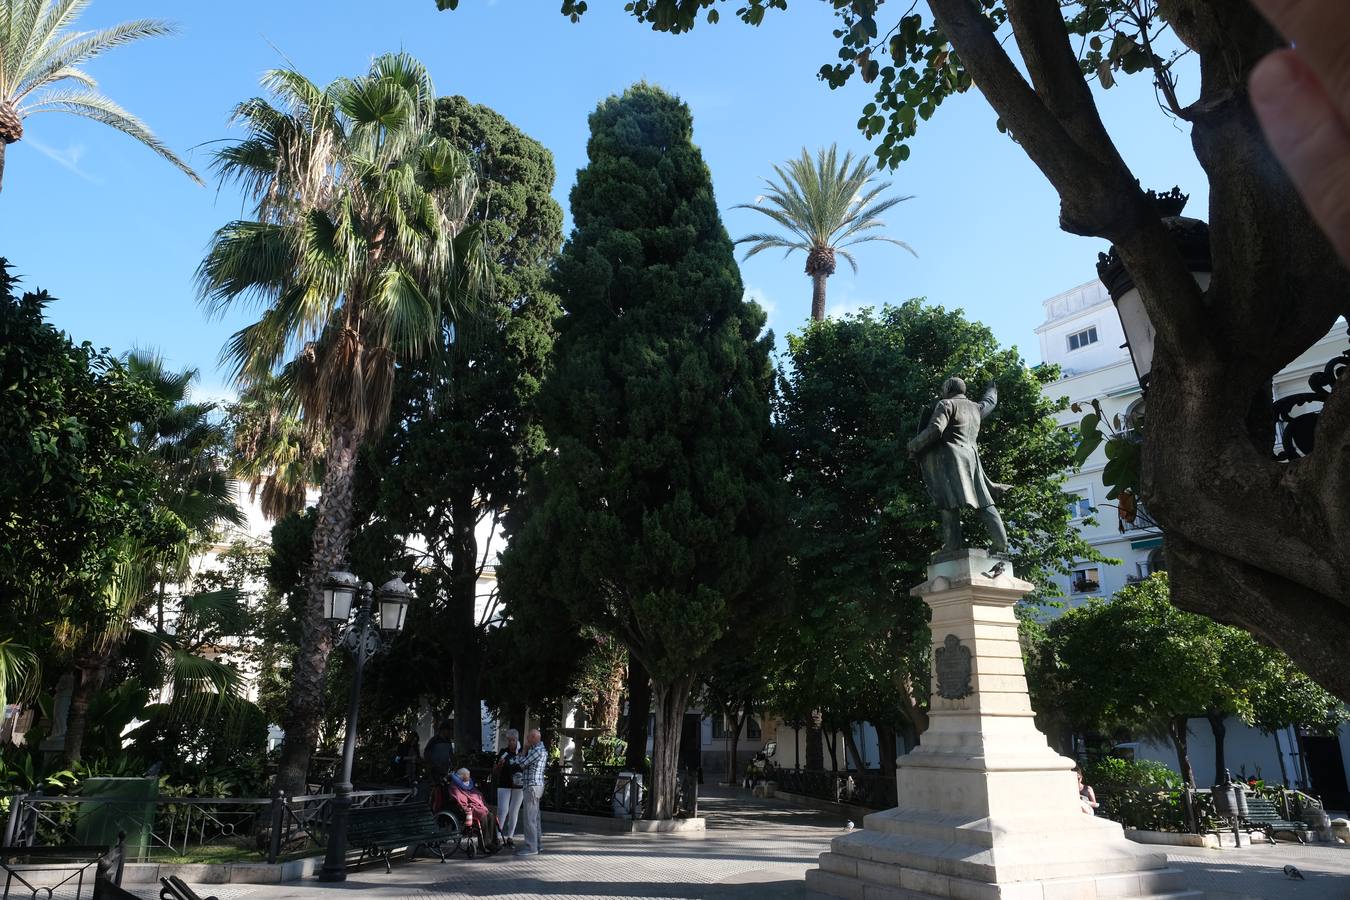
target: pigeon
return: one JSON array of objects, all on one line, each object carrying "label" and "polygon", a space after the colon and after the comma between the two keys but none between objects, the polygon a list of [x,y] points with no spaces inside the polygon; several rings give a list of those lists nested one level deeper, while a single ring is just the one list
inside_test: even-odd
[{"label": "pigeon", "polygon": [[1006,568],[1006,562],[1000,561],[994,565],[990,571],[982,573],[985,578],[996,579],[1003,573]]},{"label": "pigeon", "polygon": [[851,819],[846,823],[845,830],[851,832],[856,828],[855,824]]},{"label": "pigeon", "polygon": [[1293,865],[1285,865],[1283,868],[1284,875],[1289,878],[1295,880],[1306,880],[1304,875]]}]

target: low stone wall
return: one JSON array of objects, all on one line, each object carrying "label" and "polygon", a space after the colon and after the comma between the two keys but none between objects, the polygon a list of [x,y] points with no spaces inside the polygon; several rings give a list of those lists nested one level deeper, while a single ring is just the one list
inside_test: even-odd
[{"label": "low stone wall", "polygon": [[654,821],[650,820],[608,817],[549,811],[542,811],[541,816],[542,823],[565,826],[581,832],[615,834],[642,833],[700,833],[706,831],[706,821],[703,817]]},{"label": "low stone wall", "polygon": [[1124,834],[1129,840],[1139,843],[1157,845],[1214,848],[1219,846],[1219,839],[1214,834],[1194,834],[1156,831],[1136,829],[1125,829]]},{"label": "low stone wall", "polygon": [[775,788],[763,794],[767,798],[771,798],[789,806],[812,809],[838,814],[842,820],[852,820],[858,828],[863,826],[865,816],[882,811],[865,807],[839,803],[808,796],[789,793]]},{"label": "low stone wall", "polygon": [[322,867],[323,856],[316,856],[273,864],[246,862],[198,864],[127,863],[124,867],[122,879],[124,884],[156,884],[160,878],[175,875],[189,884],[272,883],[297,880],[312,876]]}]

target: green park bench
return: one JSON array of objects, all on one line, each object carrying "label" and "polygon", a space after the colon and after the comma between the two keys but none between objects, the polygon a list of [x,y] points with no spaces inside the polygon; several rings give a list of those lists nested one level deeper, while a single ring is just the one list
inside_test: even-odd
[{"label": "green park bench", "polygon": [[410,859],[423,847],[433,852],[444,862],[447,857],[441,845],[448,841],[458,843],[458,834],[442,827],[428,806],[422,803],[364,807],[351,809],[348,814],[347,838],[348,848],[361,850],[357,862],[358,868],[367,856],[383,858],[387,872],[392,871],[390,861],[392,853],[400,848],[407,847]]},{"label": "green park bench", "polygon": [[1289,821],[1282,818],[1277,808],[1270,799],[1249,793],[1246,799],[1248,813],[1241,819],[1241,826],[1250,833],[1254,831],[1264,832],[1271,844],[1276,843],[1274,835],[1278,832],[1292,833],[1300,844],[1306,843],[1301,833],[1308,828],[1304,823]]}]

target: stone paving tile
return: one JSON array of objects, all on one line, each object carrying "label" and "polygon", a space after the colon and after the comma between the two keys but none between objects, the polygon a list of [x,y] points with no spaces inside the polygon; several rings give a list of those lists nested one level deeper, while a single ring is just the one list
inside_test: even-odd
[{"label": "stone paving tile", "polygon": [[[443,864],[423,859],[410,864],[396,864],[390,875],[379,864],[353,874],[342,885],[322,885],[314,880],[266,885],[203,885],[199,893],[225,900],[339,900],[347,891],[362,891],[362,900],[466,900],[489,897],[505,900],[624,900],[628,898],[668,898],[672,900],[750,900],[754,898],[807,899],[802,876],[843,827],[842,817],[803,809],[785,809],[745,797],[715,794],[701,801],[701,811],[708,819],[708,831],[701,835],[600,835],[565,832],[545,833],[544,854],[518,859],[509,851],[472,861],[458,855]],[[1211,900],[1350,900],[1350,846],[1281,844],[1232,850],[1175,849],[1168,857],[1185,872],[1188,887],[1207,891]],[[1289,862],[1305,874],[1305,881],[1289,881],[1280,870]],[[152,885],[129,886],[147,900],[158,900]]]},{"label": "stone paving tile", "polygon": [[[1260,844],[1238,850],[1191,850],[1167,853],[1172,863],[1185,872],[1188,887],[1208,892],[1213,900],[1284,899],[1350,900],[1350,845],[1311,844],[1303,846],[1283,842],[1274,846]],[[1301,881],[1288,878],[1283,871],[1284,865],[1293,865],[1305,878]]]}]

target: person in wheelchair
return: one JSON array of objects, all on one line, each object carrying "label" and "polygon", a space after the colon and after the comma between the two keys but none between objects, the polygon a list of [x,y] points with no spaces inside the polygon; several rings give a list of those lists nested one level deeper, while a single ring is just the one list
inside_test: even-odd
[{"label": "person in wheelchair", "polygon": [[496,817],[489,808],[467,768],[461,768],[448,776],[449,795],[451,802],[449,811],[453,814],[457,812],[462,817],[461,828],[463,835],[471,841],[468,848],[470,856],[475,846],[480,853],[494,853],[501,847],[501,833]]}]

